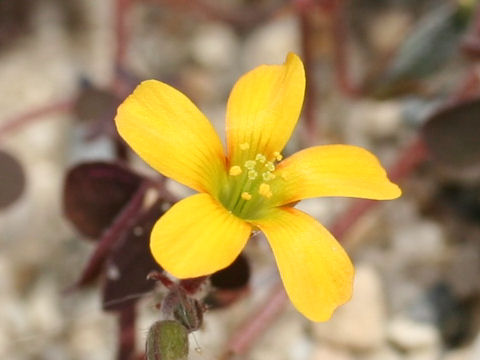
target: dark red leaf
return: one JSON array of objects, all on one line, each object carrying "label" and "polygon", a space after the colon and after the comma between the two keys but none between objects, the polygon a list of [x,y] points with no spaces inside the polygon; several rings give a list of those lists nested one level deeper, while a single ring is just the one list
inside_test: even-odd
[{"label": "dark red leaf", "polygon": [[89,84],[86,84],[83,88],[78,97],[73,109],[73,112],[80,121],[93,121],[105,116],[106,113],[111,113],[114,108],[118,105],[119,98],[111,92],[93,87]]},{"label": "dark red leaf", "polygon": [[7,207],[16,201],[22,194],[25,188],[26,181],[23,169],[19,162],[12,156],[4,151],[0,150],[0,209]]},{"label": "dark red leaf", "polygon": [[468,170],[480,165],[480,99],[475,99],[440,111],[431,116],[425,124],[423,130],[423,134],[429,151],[433,160],[440,164],[456,170]]},{"label": "dark red leaf", "polygon": [[88,284],[94,280],[99,276],[103,269],[104,264],[106,260],[111,254],[112,249],[117,242],[124,237],[126,232],[138,221],[143,203],[145,193],[149,187],[147,183],[143,183],[129,201],[127,205],[124,206],[119,214],[108,229],[104,231],[94,251],[82,273],[79,279],[76,283],[73,288],[77,288]]},{"label": "dark red leaf", "polygon": [[215,288],[204,300],[204,302],[209,309],[218,309],[226,307],[243,297],[248,291],[248,283],[250,275],[250,269],[248,261],[242,253],[230,266],[213,274],[211,277],[211,283]]},{"label": "dark red leaf", "polygon": [[65,183],[64,192],[64,212],[67,217],[83,235],[93,238],[98,238],[102,233],[112,222],[136,191],[139,187],[142,180],[140,176],[119,165],[103,162],[95,162],[81,164],[73,168],[68,172]]},{"label": "dark red leaf", "polygon": [[163,215],[162,202],[158,201],[135,222],[115,246],[111,253],[105,269],[106,274],[103,292],[103,308],[106,310],[118,310],[135,302],[145,293],[149,292],[155,287],[155,281],[147,278],[148,274],[154,270],[161,271],[160,267],[155,261],[150,253],[149,244],[150,233],[156,221]]},{"label": "dark red leaf", "polygon": [[250,269],[248,261],[244,255],[240,254],[237,258],[231,265],[226,268],[219,271],[213,274],[210,279],[212,285],[219,289],[236,289],[241,288],[247,285],[249,280],[250,274]]}]

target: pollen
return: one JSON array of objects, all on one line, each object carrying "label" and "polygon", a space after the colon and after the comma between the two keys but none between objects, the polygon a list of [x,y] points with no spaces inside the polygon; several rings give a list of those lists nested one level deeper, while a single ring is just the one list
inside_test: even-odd
[{"label": "pollen", "polygon": [[249,170],[247,174],[249,180],[254,180],[256,179],[258,175],[257,171],[253,170]]},{"label": "pollen", "polygon": [[280,161],[284,158],[283,157],[279,152],[275,152],[274,151],[273,156],[276,161]]},{"label": "pollen", "polygon": [[251,194],[247,192],[243,192],[241,195],[242,199],[246,200],[247,201],[251,199],[252,197],[252,195]]},{"label": "pollen", "polygon": [[243,143],[239,145],[240,149],[244,151],[249,149],[250,147],[249,143]]},{"label": "pollen", "polygon": [[275,175],[268,171],[266,173],[265,171],[262,175],[263,180],[267,182],[273,180],[275,177]]},{"label": "pollen", "polygon": [[265,168],[267,168],[267,170],[271,172],[275,170],[275,164],[274,166],[273,162],[269,162],[271,161],[265,163]]},{"label": "pollen", "polygon": [[252,160],[247,160],[244,165],[248,170],[253,170],[256,166],[256,161]]},{"label": "pollen", "polygon": [[259,163],[264,163],[266,162],[266,158],[265,155],[261,154],[257,154],[255,160],[261,162]]},{"label": "pollen", "polygon": [[242,170],[240,166],[234,165],[236,166],[232,166],[229,171],[229,175],[233,176],[237,176],[241,174],[242,172]]},{"label": "pollen", "polygon": [[260,195],[268,199],[269,198],[273,195],[272,194],[271,189],[269,185],[265,183],[261,183],[259,187],[258,192]]}]

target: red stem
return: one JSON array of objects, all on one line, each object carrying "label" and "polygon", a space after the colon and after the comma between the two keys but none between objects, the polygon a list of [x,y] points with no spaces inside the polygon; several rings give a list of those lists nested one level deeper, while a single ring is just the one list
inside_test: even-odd
[{"label": "red stem", "polygon": [[135,305],[133,304],[124,308],[118,313],[119,319],[119,340],[117,352],[117,360],[133,360],[135,353],[135,330],[136,316]]},{"label": "red stem", "polygon": [[288,299],[283,286],[280,282],[272,291],[262,306],[254,313],[252,317],[248,319],[242,324],[228,343],[227,347],[228,351],[224,354],[222,359],[229,359],[231,356],[243,354],[251,347],[253,343],[277,317],[281,313],[288,302]]},{"label": "red stem", "polygon": [[334,69],[338,86],[342,90],[344,94],[354,97],[358,95],[359,91],[356,85],[353,84],[349,73],[348,60],[348,56],[346,48],[347,46],[347,28],[344,15],[344,10],[346,7],[344,0],[334,0],[330,9],[330,12],[332,20],[331,24],[332,30],[334,57]]},{"label": "red stem", "polygon": [[124,64],[127,47],[127,37],[128,33],[127,22],[127,15],[131,4],[131,0],[117,0],[116,3],[115,29],[116,35],[116,44],[115,63],[118,68],[123,68]]},{"label": "red stem", "polygon": [[312,46],[313,46],[311,37],[312,29],[311,16],[312,6],[304,5],[299,11],[303,58],[307,82],[306,83],[304,106],[303,108],[305,119],[306,129],[306,133],[305,135],[307,146],[310,146],[316,142],[315,140],[317,136],[316,109],[317,90],[314,73],[314,58]]},{"label": "red stem", "polygon": [[210,2],[202,0],[147,0],[155,3],[167,5],[174,8],[191,12],[197,15],[202,15],[212,20],[222,21],[230,24],[230,25],[242,28],[249,28],[270,18],[285,8],[285,4],[275,5],[269,7],[259,6],[251,6],[233,10],[211,4]]},{"label": "red stem", "polygon": [[43,119],[48,119],[47,115],[51,115],[60,112],[67,112],[71,110],[75,102],[74,98],[66,100],[56,102],[43,106],[39,107],[35,109],[16,116],[0,125],[0,139],[13,132],[32,122]]}]

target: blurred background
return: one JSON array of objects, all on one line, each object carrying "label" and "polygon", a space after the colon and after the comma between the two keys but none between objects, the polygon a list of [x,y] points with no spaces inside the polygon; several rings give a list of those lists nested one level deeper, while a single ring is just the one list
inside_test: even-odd
[{"label": "blurred background", "polygon": [[[260,64],[281,64],[290,50],[299,54],[305,63],[308,85],[302,117],[284,154],[315,144],[343,143],[362,146],[375,153],[404,192],[400,199],[381,203],[335,198],[313,199],[298,204],[335,233],[357,265],[354,298],[336,312],[328,323],[310,323],[292,307],[283,294],[271,250],[260,235],[250,241],[239,266],[213,280],[207,291],[210,307],[199,330],[190,335],[190,359],[317,360],[480,360],[480,11],[476,0],[100,0],[0,0],[0,358],[11,360],[36,359],[61,360],[141,359],[148,327],[163,316],[157,306],[166,290],[144,280],[154,265],[144,250],[152,222],[187,190],[176,183],[162,180],[127,148],[116,135],[113,120],[117,106],[141,80],[155,78],[168,83],[184,92],[207,115],[223,138],[225,106],[230,89],[240,75]],[[146,201],[145,178],[156,183],[156,211],[127,224],[139,201]],[[143,241],[131,252],[132,233]]]}]

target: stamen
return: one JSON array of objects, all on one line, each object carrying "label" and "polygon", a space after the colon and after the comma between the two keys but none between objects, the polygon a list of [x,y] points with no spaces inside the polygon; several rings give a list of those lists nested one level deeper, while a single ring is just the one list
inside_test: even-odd
[{"label": "stamen", "polygon": [[252,197],[252,195],[251,194],[247,192],[243,192],[241,195],[242,199],[246,200],[247,201],[251,199]]},{"label": "stamen", "polygon": [[233,176],[237,176],[241,174],[242,172],[242,168],[241,170],[240,166],[234,165],[236,166],[232,166],[229,171],[229,175]]},{"label": "stamen", "polygon": [[252,160],[247,160],[244,165],[246,169],[253,170],[256,166],[256,161]]},{"label": "stamen", "polygon": [[267,182],[273,180],[275,177],[275,175],[268,171],[262,174],[263,180]]},{"label": "stamen", "polygon": [[260,195],[266,198],[270,198],[272,195],[272,193],[269,185],[264,183],[261,183],[259,187],[258,192]]},{"label": "stamen", "polygon": [[250,148],[249,143],[243,143],[241,144],[240,145],[240,149],[243,150],[248,150]]},{"label": "stamen", "polygon": [[248,178],[251,180],[255,180],[257,178],[258,174],[255,170],[249,170],[247,174]]},{"label": "stamen", "polygon": [[259,163],[264,163],[266,162],[266,158],[265,155],[261,154],[257,154],[255,160],[261,162]]},{"label": "stamen", "polygon": [[275,164],[274,166],[273,162],[269,162],[271,161],[267,162],[266,161],[265,166],[268,170],[269,171],[274,171],[275,169]]},{"label": "stamen", "polygon": [[278,152],[274,152],[273,155],[276,161],[281,161],[283,158],[283,156]]}]

